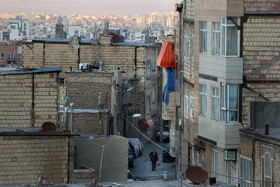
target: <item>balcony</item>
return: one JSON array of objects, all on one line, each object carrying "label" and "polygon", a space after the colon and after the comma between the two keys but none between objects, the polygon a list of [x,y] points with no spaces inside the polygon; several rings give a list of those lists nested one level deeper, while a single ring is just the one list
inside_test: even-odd
[{"label": "balcony", "polygon": [[243,58],[233,57],[226,57],[210,55],[200,54],[199,58],[200,60],[199,66],[200,70],[199,73],[219,78],[224,79],[228,82],[226,83],[231,83],[235,84],[242,83],[243,79]]},{"label": "balcony", "polygon": [[196,12],[200,15],[203,16],[223,16],[236,17],[243,16],[244,12],[243,7],[243,0],[216,0],[212,1],[206,0],[198,0],[200,1],[195,1]]},{"label": "balcony", "polygon": [[197,139],[203,139],[207,142],[214,144],[224,149],[238,149],[239,145],[239,131],[242,127],[241,123],[236,122],[235,124],[225,124],[225,123],[212,120],[199,116],[199,132],[198,134],[199,138]]}]

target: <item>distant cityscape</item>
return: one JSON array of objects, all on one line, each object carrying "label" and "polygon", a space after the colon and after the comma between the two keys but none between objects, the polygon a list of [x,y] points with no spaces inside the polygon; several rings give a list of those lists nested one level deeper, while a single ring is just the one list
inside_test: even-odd
[{"label": "distant cityscape", "polygon": [[119,28],[121,34],[127,39],[143,39],[146,31],[148,31],[151,36],[159,37],[161,35],[169,35],[174,33],[174,28],[178,20],[178,14],[174,12],[165,13],[156,11],[148,15],[136,16],[138,15],[128,16],[114,15],[110,14],[104,15],[85,15],[79,14],[63,15],[48,13],[13,13],[5,12],[0,14],[0,42],[4,42],[10,40],[35,39],[42,38],[55,38],[56,34],[56,27],[57,23],[61,23],[63,25],[63,29],[66,33],[66,37],[69,38],[77,30],[79,37],[93,39],[96,32],[103,30],[105,21],[109,23],[109,28]]}]

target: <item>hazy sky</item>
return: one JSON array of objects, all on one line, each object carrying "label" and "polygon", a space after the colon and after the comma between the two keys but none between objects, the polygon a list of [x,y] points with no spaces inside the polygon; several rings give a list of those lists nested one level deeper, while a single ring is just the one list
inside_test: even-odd
[{"label": "hazy sky", "polygon": [[20,9],[22,10],[27,8],[30,9],[39,9],[43,11],[46,10],[51,10],[57,13],[64,13],[69,14],[73,13],[90,14],[97,14],[108,13],[125,15],[134,14],[145,14],[150,13],[155,11],[168,12],[174,10],[174,4],[179,0],[0,0],[0,7],[4,9],[13,9],[17,10]]}]

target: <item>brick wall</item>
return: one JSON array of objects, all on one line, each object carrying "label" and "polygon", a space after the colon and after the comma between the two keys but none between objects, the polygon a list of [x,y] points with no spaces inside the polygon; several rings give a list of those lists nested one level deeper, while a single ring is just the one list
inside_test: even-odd
[{"label": "brick wall", "polygon": [[[274,151],[274,155],[272,155],[272,159],[274,159],[273,170],[272,172],[274,176],[273,176],[275,181],[279,181],[277,180],[280,176],[279,167],[280,155],[278,151],[279,147],[280,146],[279,141],[275,141],[275,139],[262,138],[261,139],[259,135],[250,135],[246,133],[241,132],[240,135],[240,155],[252,159],[253,163],[253,170],[254,176],[253,180],[258,181],[262,181],[262,162],[261,164],[262,158],[262,154],[263,154],[262,150],[262,146],[267,146],[273,149]],[[257,186],[261,186],[261,182],[255,182],[256,187]]]},{"label": "brick wall", "polygon": [[14,56],[14,61],[16,65],[21,65],[21,61],[18,58],[18,47],[23,45],[21,41],[14,41],[10,40],[8,43],[4,42],[0,42],[0,54],[3,53],[4,55],[4,60],[0,60],[0,65],[7,65],[8,63],[8,54],[12,53]]},{"label": "brick wall", "polygon": [[66,92],[69,97],[69,102],[74,104],[74,108],[79,109],[99,109],[98,102],[98,96],[102,97],[101,101],[105,109],[110,109],[111,105],[112,93],[112,79],[113,73],[95,72],[84,72],[80,73],[70,72],[66,74]]},{"label": "brick wall", "polygon": [[[0,75],[0,93],[1,97],[0,102],[0,127],[32,127],[32,78],[33,74],[18,74],[16,75]],[[57,76],[57,72],[53,73],[39,74],[34,74],[34,127],[41,127],[44,122],[49,121],[57,124],[57,105],[58,93]]]},{"label": "brick wall", "polygon": [[107,127],[108,113],[75,113],[74,116],[74,133],[79,134],[98,134],[100,135],[107,134]]},{"label": "brick wall", "polygon": [[279,101],[279,90],[280,86],[278,82],[273,83],[269,81],[275,81],[279,80],[280,61],[274,59],[279,58],[280,52],[279,46],[280,44],[279,32],[280,28],[280,17],[274,16],[276,17],[249,17],[247,21],[244,24],[243,52],[244,66],[244,73],[248,81],[268,81],[267,83],[247,84],[245,85],[251,89],[243,88],[242,109],[242,122],[245,127],[249,127],[250,122],[249,120],[250,114],[249,107],[250,101],[265,101],[265,98],[271,101]]},{"label": "brick wall", "polygon": [[254,12],[279,12],[280,10],[280,2],[277,0],[254,0],[256,1],[248,0],[244,0],[244,9],[245,13]]},{"label": "brick wall", "polygon": [[46,179],[48,183],[67,183],[68,173],[68,137],[64,136],[0,136],[0,185],[11,185],[34,184],[39,183],[36,179],[37,176],[42,176]]},{"label": "brick wall", "polygon": [[78,50],[67,43],[45,43],[41,42],[43,43],[27,43],[23,44],[23,63],[24,67],[34,68],[45,67],[62,67],[62,71],[69,71],[71,66],[73,70],[79,69],[78,68]]},{"label": "brick wall", "polygon": [[74,169],[76,170],[72,170],[74,171],[70,173],[70,182],[73,183],[83,183],[92,184],[94,179],[94,169]]}]

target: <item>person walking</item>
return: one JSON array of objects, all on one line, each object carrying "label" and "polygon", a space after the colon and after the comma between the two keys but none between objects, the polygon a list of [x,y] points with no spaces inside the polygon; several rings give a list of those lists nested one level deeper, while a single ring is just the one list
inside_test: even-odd
[{"label": "person walking", "polygon": [[152,161],[152,171],[154,171],[156,167],[156,163],[158,160],[158,154],[154,148],[152,152],[150,152],[149,156],[150,158],[151,163]]}]

